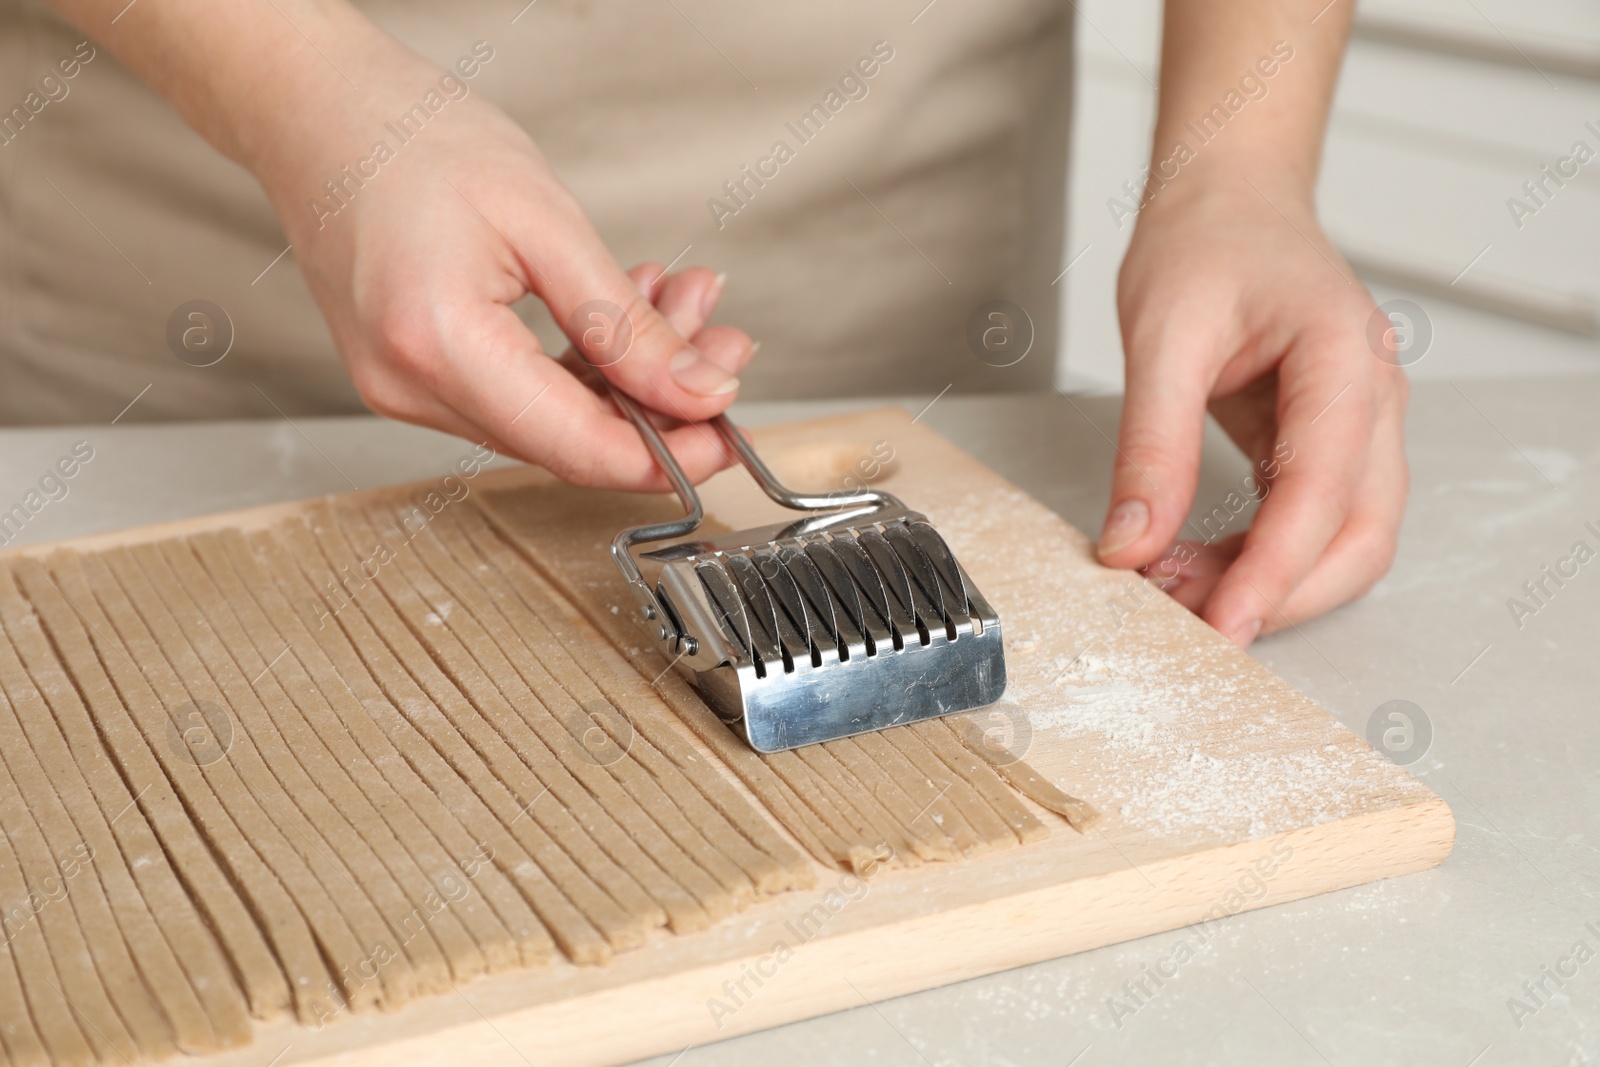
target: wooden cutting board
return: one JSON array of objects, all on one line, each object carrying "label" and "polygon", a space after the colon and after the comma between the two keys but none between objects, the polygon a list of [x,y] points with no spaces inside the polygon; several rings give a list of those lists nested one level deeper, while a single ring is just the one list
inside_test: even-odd
[{"label": "wooden cutting board", "polygon": [[[661,937],[601,968],[556,964],[547,970],[485,979],[389,1016],[348,1016],[315,1033],[287,1020],[261,1027],[253,1048],[194,1061],[207,1067],[315,1064],[616,1064],[1247,910],[1435,866],[1451,851],[1455,824],[1446,803],[1299,693],[1163,595],[1094,562],[1090,540],[1044,507],[895,408],[756,432],[761,453],[800,489],[842,488],[869,477],[930,516],[1004,620],[1011,686],[993,721],[1009,747],[1057,785],[1097,806],[1105,820],[1085,837],[1048,815],[1056,830],[1047,842],[955,863],[936,863],[859,878],[819,866],[818,889],[779,896],[702,933]],[[568,586],[584,590],[590,614],[627,603],[604,546],[615,531],[613,508],[596,497],[595,517],[568,517],[556,544]],[[774,520],[775,510],[740,471],[729,471],[706,486],[707,511],[721,525],[737,529]],[[208,528],[261,525],[299,507],[283,505],[71,542],[93,548]],[[483,500],[549,486],[546,474],[521,467],[484,474],[474,488]]]}]

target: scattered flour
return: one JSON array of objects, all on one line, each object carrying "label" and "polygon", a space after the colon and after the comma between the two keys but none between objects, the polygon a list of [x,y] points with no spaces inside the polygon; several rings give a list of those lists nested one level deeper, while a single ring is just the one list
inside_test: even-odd
[{"label": "scattered flour", "polygon": [[1117,812],[1123,825],[1137,834],[1163,837],[1223,834],[1255,838],[1344,815],[1341,787],[1370,754],[1338,742],[1342,728],[1331,722],[1324,738],[1307,750],[1283,752],[1278,717],[1271,709],[1241,707],[1241,685],[1205,665],[1146,651],[1087,652],[1045,670],[1023,668],[1014,675],[1022,680],[1010,698],[1029,711],[1032,728],[1058,736],[1089,738],[1104,757],[1090,773],[1099,780],[1080,784],[1082,794]]},{"label": "scattered flour", "polygon": [[[1370,804],[1370,797],[1350,795],[1350,781],[1394,781],[1396,771],[1332,718],[1315,712],[1296,694],[1239,673],[1236,653],[1216,641],[1173,640],[1187,613],[1139,586],[1137,577],[1096,566],[1088,540],[1048,519],[1034,519],[1038,506],[1019,491],[1007,487],[930,515],[976,582],[1002,609],[1010,682],[1006,701],[1024,710],[1035,733],[1082,743],[1067,745],[1071,762],[1048,769],[1064,787],[1112,816],[1108,832],[1122,840],[1256,838],[1342,817]],[[1026,576],[1009,584],[989,580],[995,574]],[[1062,534],[1075,549],[1062,552]]]}]

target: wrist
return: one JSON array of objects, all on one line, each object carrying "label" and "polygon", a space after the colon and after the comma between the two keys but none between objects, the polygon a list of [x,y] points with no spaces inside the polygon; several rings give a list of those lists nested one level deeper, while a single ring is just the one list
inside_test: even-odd
[{"label": "wrist", "polygon": [[1315,217],[1316,163],[1298,164],[1270,146],[1255,151],[1252,146],[1235,145],[1208,154],[1204,146],[1196,153],[1180,138],[1163,151],[1158,140],[1144,185],[1140,218],[1223,211],[1276,210],[1292,218]]},{"label": "wrist", "polygon": [[[165,0],[119,28],[109,47],[126,66],[160,93],[214,148],[255,175],[275,201],[295,177],[369,143],[392,105],[410,95],[412,84],[435,80],[439,73],[343,0],[276,0],[267,4],[216,5],[213,0]],[[66,16],[90,33],[102,31],[110,8],[103,0],[50,0]]]},{"label": "wrist", "polygon": [[1288,207],[1308,207],[1313,203],[1326,120],[1342,51],[1343,33],[1310,35],[1280,6],[1265,0],[1236,0],[1220,5],[1204,0],[1168,0],[1159,106],[1148,173],[1158,201],[1208,201],[1226,197],[1232,189]]},{"label": "wrist", "polygon": [[283,44],[264,69],[246,70],[238,78],[225,78],[228,89],[213,144],[257,177],[273,196],[283,185],[301,180],[310,168],[316,169],[368,145],[388,114],[407,96],[406,86],[435,79],[438,72],[355,10],[340,3],[325,15],[314,46],[287,25],[295,40]]}]

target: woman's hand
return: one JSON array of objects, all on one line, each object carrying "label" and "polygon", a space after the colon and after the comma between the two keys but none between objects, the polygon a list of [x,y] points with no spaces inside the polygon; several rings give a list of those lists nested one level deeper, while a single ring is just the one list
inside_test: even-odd
[{"label": "woman's hand", "polygon": [[[365,63],[365,91],[294,140],[279,139],[257,156],[257,165],[353,381],[368,405],[381,414],[490,444],[581,484],[630,489],[663,489],[667,485],[629,421],[542,349],[510,306],[529,293],[543,300],[579,350],[612,382],[674,423],[666,439],[690,476],[699,481],[727,464],[718,437],[699,424],[729,406],[753,349],[749,338],[733,328],[703,328],[720,294],[722,280],[699,268],[663,280],[659,267],[631,278],[614,261],[582,211],[526,134],[459,76],[442,72],[386,40],[372,45],[393,55]],[[432,89],[446,102],[409,141],[401,142],[389,123]],[[380,164],[373,146],[386,143],[393,155]]]},{"label": "woman's hand", "polygon": [[[1243,648],[1257,636],[1295,624],[1362,595],[1389,569],[1409,486],[1402,434],[1408,386],[1404,373],[1376,355],[1367,340],[1374,302],[1323,234],[1307,197],[1286,189],[1259,189],[1243,178],[1184,189],[1176,183],[1142,212],[1119,279],[1119,308],[1126,355],[1126,390],[1112,498],[1099,549],[1101,561],[1116,567],[1143,567],[1175,597]],[[1208,408],[1254,464],[1256,498],[1266,495],[1247,534],[1224,524],[1185,528],[1198,477],[1204,419]],[[1236,502],[1215,501],[1225,516],[1237,510]]]},{"label": "woman's hand", "polygon": [[733,402],[753,345],[741,331],[704,326],[720,294],[720,279],[701,269],[662,279],[658,269],[630,278],[613,259],[579,206],[526,135],[476,89],[474,80],[496,63],[493,44],[463,42],[453,69],[439,67],[410,51],[343,0],[277,0],[264,4],[217,4],[209,0],[171,0],[134,7],[123,0],[49,0],[69,19],[110,48],[219,150],[255,174],[271,199],[354,383],[369,406],[380,413],[484,442],[579,483],[629,489],[664,489],[667,485],[635,431],[612,404],[547,355],[511,307],[527,294],[541,299],[592,366],[674,426],[665,435],[689,476],[700,480],[729,462],[704,422]]}]

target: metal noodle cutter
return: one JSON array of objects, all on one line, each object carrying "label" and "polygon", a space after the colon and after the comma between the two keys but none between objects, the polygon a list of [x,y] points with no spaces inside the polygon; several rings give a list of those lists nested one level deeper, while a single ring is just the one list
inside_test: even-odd
[{"label": "metal noodle cutter", "polygon": [[[778,504],[808,514],[792,522],[688,541],[704,519],[701,500],[663,440],[636,403],[613,387],[611,395],[637,428],[686,509],[683,519],[625,529],[612,541],[613,558],[632,589],[640,619],[656,645],[697,687],[711,708],[760,751],[773,752],[984,706],[1000,700],[1007,683],[1000,620],[925,516],[880,490],[805,496],[784,488],[726,416],[714,420],[715,427],[765,493]],[[635,547],[669,539],[677,543],[635,554]]]}]

